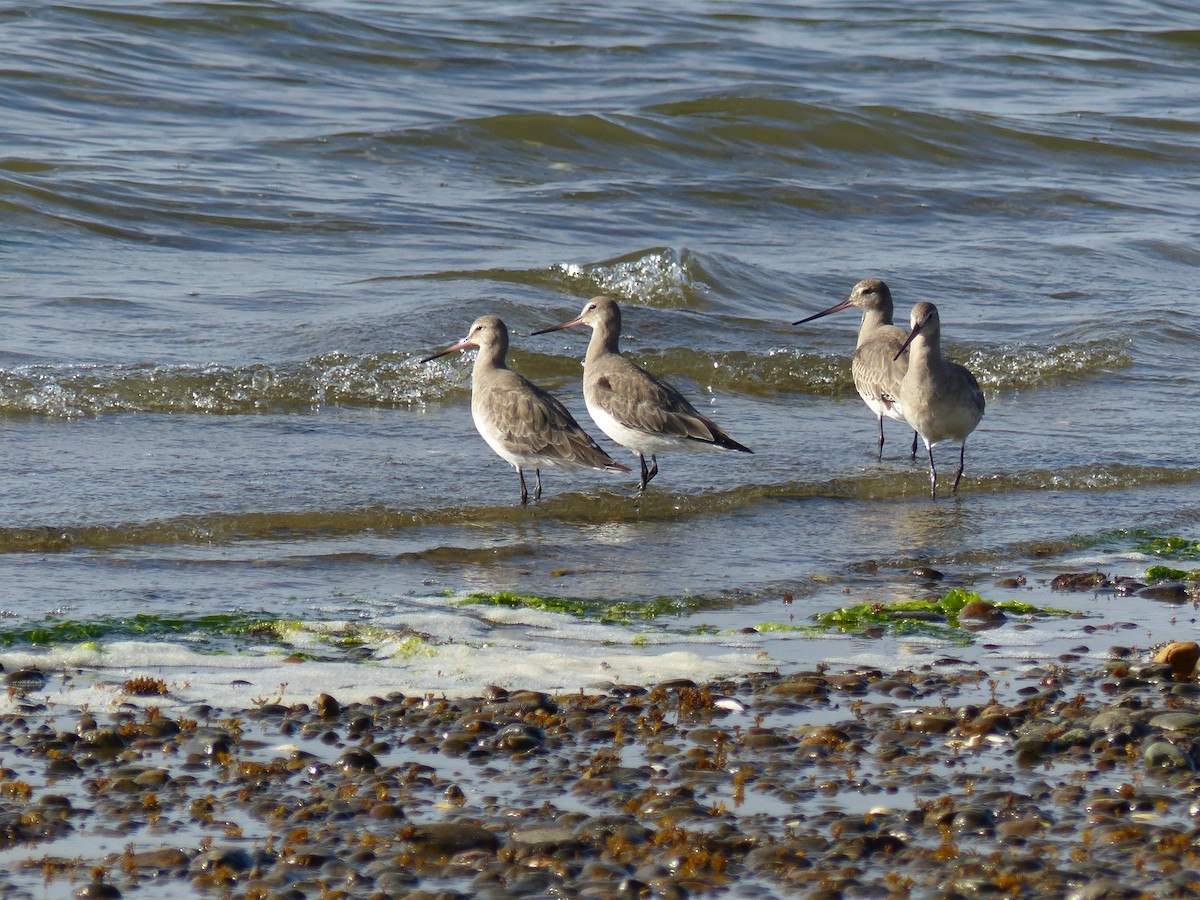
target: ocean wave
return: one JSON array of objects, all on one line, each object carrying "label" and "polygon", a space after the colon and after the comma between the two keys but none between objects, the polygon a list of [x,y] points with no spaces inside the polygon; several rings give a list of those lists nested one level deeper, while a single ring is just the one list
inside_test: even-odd
[{"label": "ocean wave", "polygon": [[409,280],[451,281],[457,280],[508,283],[557,290],[582,298],[603,294],[642,305],[673,308],[690,306],[704,299],[713,286],[713,280],[707,273],[700,257],[690,251],[664,247],[651,247],[597,262],[562,261],[546,267],[529,269],[487,269],[453,270],[403,275],[384,275],[363,279],[362,283]]},{"label": "ocean wave", "polygon": [[513,112],[471,117],[377,132],[347,132],[317,136],[323,152],[380,160],[436,152],[487,159],[489,165],[507,165],[539,182],[629,166],[656,168],[668,157],[677,174],[691,170],[709,183],[713,162],[752,154],[759,164],[803,170],[843,168],[851,158],[886,160],[890,167],[915,163],[942,166],[1012,165],[1036,157],[1061,157],[1075,165],[1108,161],[1166,161],[1180,158],[1180,147],[1131,129],[1105,138],[1091,131],[1073,130],[1056,117],[1045,121],[953,111],[938,112],[892,105],[819,105],[747,92],[727,91],[643,107],[634,113]]},{"label": "ocean wave", "polygon": [[[843,354],[812,353],[797,349],[778,348],[759,353],[744,351],[705,351],[683,347],[628,354],[635,362],[666,378],[685,378],[706,389],[722,393],[771,396],[783,393],[825,394],[845,397],[855,393],[850,368],[852,349]],[[1096,340],[1080,344],[1056,343],[1045,346],[1012,344],[994,348],[963,348],[948,344],[946,355],[963,363],[974,372],[985,392],[994,393],[1036,389],[1101,375],[1133,365],[1126,338]]]},{"label": "ocean wave", "polygon": [[138,364],[125,366],[87,365],[52,366],[36,364],[0,372],[0,413],[11,415],[29,414],[65,418],[123,412],[233,414],[304,411],[327,405],[407,407],[431,401],[461,388],[457,380],[441,376],[433,369],[422,369],[402,355],[372,354],[361,356],[332,353],[295,363],[257,364],[243,366]]},{"label": "ocean wave", "polygon": [[[411,352],[355,355],[334,352],[300,361],[243,365],[30,365],[0,371],[0,414],[70,418],[128,412],[230,415],[313,411],[321,407],[415,408],[449,400],[464,402],[469,385],[467,366],[455,360],[423,367],[415,362],[416,348]],[[776,348],[759,352],[675,347],[657,350],[630,350],[629,358],[668,381],[691,382],[703,391],[762,397],[793,393],[852,397],[849,355]],[[955,355],[974,371],[987,392],[1028,390],[1096,376],[1133,365],[1126,342],[1119,339],[1084,343],[977,348]],[[562,352],[564,343],[547,341],[546,353],[534,352],[528,342],[512,354],[512,366],[532,379],[553,388],[577,378],[585,343],[579,336],[576,355]]]}]

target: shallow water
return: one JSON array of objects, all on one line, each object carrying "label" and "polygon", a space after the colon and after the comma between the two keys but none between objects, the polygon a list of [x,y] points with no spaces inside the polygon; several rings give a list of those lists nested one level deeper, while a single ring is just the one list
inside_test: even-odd
[{"label": "shallow water", "polygon": [[[768,621],[801,622],[848,600],[913,596],[912,565],[929,565],[997,600],[994,576],[1075,565],[1071,554],[1094,547],[1093,565],[1140,576],[1135,531],[1194,533],[1200,497],[1193,404],[1200,314],[1186,292],[1195,264],[1194,29],[1189,9],[1173,3],[876,6],[850,2],[796,10],[767,3],[646,5],[416,5],[246,3],[11,5],[3,12],[0,305],[7,328],[0,346],[0,603],[15,630],[51,618],[89,623],[140,613],[185,618],[249,610],[266,618],[417,629],[444,660],[457,636],[474,640],[474,652],[454,656],[454,677],[390,656],[387,675],[409,690],[470,690],[484,681],[544,677],[544,686],[790,665],[830,651],[827,642],[742,634]],[[589,429],[578,382],[585,334],[526,335],[568,318],[599,291],[623,303],[627,354],[677,385],[756,455],[670,454],[640,506],[628,477],[547,472],[542,503],[521,509],[515,475],[475,434],[469,415],[469,360],[416,361],[460,338],[476,315],[499,314],[514,332],[510,365],[556,392]],[[925,461],[907,459],[908,431],[889,421],[884,461],[875,462],[875,424],[849,381],[857,319],[851,312],[796,328],[789,323],[840,300],[867,275],[890,282],[901,321],[917,299],[939,304],[948,353],[978,373],[988,413],[969,443],[960,495],[929,502]],[[691,597],[696,606],[604,632],[628,660],[606,671],[590,650],[597,617],[508,612],[503,623],[453,601],[467,591],[519,591],[618,604]],[[198,629],[138,649],[146,664],[179,665]],[[1121,613],[1157,636],[1170,626],[1161,609],[1133,599]],[[887,655],[891,644],[856,639],[849,654]],[[545,673],[520,668],[521,655],[546,649]],[[69,644],[50,660],[99,663]],[[660,630],[681,655],[675,664],[656,652]],[[225,640],[221,649],[259,656],[263,646]],[[938,452],[942,474],[953,472],[953,449]],[[1043,651],[1059,629],[1039,623]],[[488,651],[517,633],[511,655]],[[1032,602],[1063,605],[1043,587]]]}]

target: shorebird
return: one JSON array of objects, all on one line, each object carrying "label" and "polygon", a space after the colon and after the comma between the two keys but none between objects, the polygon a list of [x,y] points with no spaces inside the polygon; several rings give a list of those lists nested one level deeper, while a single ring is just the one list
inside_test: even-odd
[{"label": "shorebird", "polygon": [[[883,417],[888,417],[906,423],[899,399],[900,386],[908,366],[908,360],[896,356],[905,343],[907,331],[893,324],[893,304],[890,290],[884,281],[877,279],[864,279],[855,284],[848,298],[835,306],[792,323],[800,325],[851,307],[862,309],[862,317],[852,364],[852,376],[858,394],[878,418],[878,458],[882,460],[884,441]],[[910,458],[915,459],[918,435],[914,430]]]},{"label": "shorebird", "polygon": [[915,305],[911,312],[911,331],[896,357],[909,347],[909,364],[900,389],[900,403],[907,420],[921,436],[929,453],[932,498],[936,499],[936,471],[933,455],[933,446],[947,440],[961,443],[960,458],[952,493],[956,493],[964,468],[966,438],[978,425],[985,411],[985,399],[975,376],[963,366],[942,357],[940,337],[940,320],[937,308],[932,303],[922,302]]},{"label": "shorebird", "polygon": [[535,467],[534,499],[539,501],[542,490],[540,466],[628,473],[629,467],[614,461],[580,426],[561,402],[519,374],[507,368],[505,359],[509,343],[507,327],[496,316],[482,316],[474,322],[465,338],[444,350],[422,359],[421,364],[472,346],[479,347],[472,373],[472,416],[477,430],[494,452],[516,469],[520,481],[522,506],[528,503],[528,491],[524,476],[524,468]]},{"label": "shorebird", "polygon": [[[734,440],[720,427],[697,411],[678,391],[627,360],[619,350],[621,315],[617,302],[601,295],[588,301],[578,317],[562,324],[532,332],[536,335],[583,325],[593,329],[584,360],[584,397],[589,414],[604,434],[636,455],[640,465],[639,495],[644,492],[648,483],[658,472],[657,453],[672,450],[718,448],[748,453],[754,452]],[[651,460],[649,468],[645,460],[648,454]]]}]

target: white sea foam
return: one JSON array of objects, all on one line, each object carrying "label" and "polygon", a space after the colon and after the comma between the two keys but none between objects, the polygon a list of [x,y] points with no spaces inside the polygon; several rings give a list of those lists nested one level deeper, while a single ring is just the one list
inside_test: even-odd
[{"label": "white sea foam", "polygon": [[[167,709],[202,703],[233,710],[264,702],[310,702],[323,691],[347,702],[398,691],[408,695],[471,696],[489,685],[562,693],[626,683],[647,684],[682,677],[703,681],[770,666],[770,662],[751,649],[728,648],[704,635],[693,643],[673,642],[674,646],[626,639],[620,643],[598,640],[597,627],[583,623],[572,636],[567,630],[549,641],[544,633],[526,639],[512,629],[481,641],[487,629],[469,629],[456,640],[431,641],[410,632],[382,633],[365,662],[305,657],[305,651],[327,649],[325,642],[340,626],[324,623],[287,632],[288,647],[219,654],[202,653],[180,643],[120,641],[105,644],[89,643],[43,651],[23,650],[0,653],[0,662],[7,671],[34,665],[50,676],[45,688],[30,695],[35,699],[105,710],[127,702]],[[123,688],[125,681],[142,676],[163,680],[168,695],[131,696]]]}]

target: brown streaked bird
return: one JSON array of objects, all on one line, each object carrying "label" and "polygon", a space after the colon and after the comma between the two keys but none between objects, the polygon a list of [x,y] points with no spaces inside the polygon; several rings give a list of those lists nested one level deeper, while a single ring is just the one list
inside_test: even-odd
[{"label": "brown streaked bird", "polygon": [[507,326],[496,316],[482,316],[474,322],[465,338],[444,350],[422,359],[422,363],[474,346],[478,348],[472,375],[472,416],[477,430],[494,452],[516,469],[520,481],[522,505],[529,503],[524,468],[535,467],[534,500],[540,499],[542,490],[540,468],[589,469],[612,472],[630,472],[629,467],[613,461],[580,426],[560,401],[519,374],[506,367],[505,359],[509,343]]},{"label": "brown streaked bird", "polygon": [[[734,440],[715,423],[701,414],[674,388],[659,380],[624,357],[619,350],[621,315],[617,302],[600,295],[588,301],[578,317],[560,325],[535,331],[535,335],[580,326],[591,327],[592,333],[584,360],[584,397],[589,414],[604,434],[639,457],[640,470],[639,495],[658,472],[657,454],[666,451],[717,448],[749,453],[753,451]],[[647,454],[651,460],[650,467],[646,463]]]},{"label": "brown streaked bird", "polygon": [[[908,359],[898,357],[897,353],[905,344],[908,332],[893,323],[893,300],[887,284],[880,279],[864,279],[855,284],[848,298],[835,306],[792,323],[800,325],[851,307],[862,309],[862,317],[852,364],[852,376],[858,394],[878,419],[878,458],[882,460],[884,441],[883,417],[887,417],[907,423],[899,399],[900,386],[908,366]],[[915,459],[918,435],[914,430],[910,458]]]},{"label": "brown streaked bird", "polygon": [[896,357],[909,347],[909,365],[900,389],[900,402],[907,420],[921,436],[928,450],[930,463],[931,497],[936,500],[936,472],[932,447],[944,441],[960,442],[960,460],[951,493],[956,493],[964,469],[966,438],[976,428],[984,415],[985,399],[976,377],[962,365],[946,360],[941,353],[940,319],[937,307],[926,301],[915,305],[910,313],[911,331]]}]

